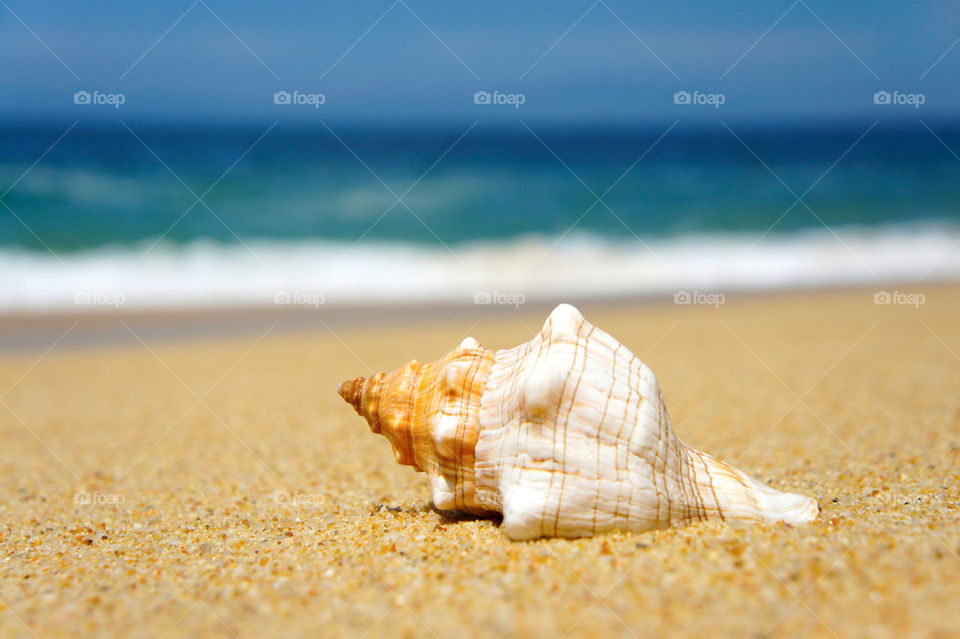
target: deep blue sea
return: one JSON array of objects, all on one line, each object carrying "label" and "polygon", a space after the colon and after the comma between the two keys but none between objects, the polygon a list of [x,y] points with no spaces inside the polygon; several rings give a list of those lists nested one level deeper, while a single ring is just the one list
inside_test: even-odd
[{"label": "deep blue sea", "polygon": [[695,287],[729,289],[953,278],[960,274],[960,158],[960,126],[918,123],[896,127],[867,121],[826,126],[762,127],[738,125],[692,128],[669,123],[642,128],[483,127],[386,129],[340,125],[295,128],[284,124],[223,127],[126,123],[40,125],[5,123],[0,133],[0,225],[0,307],[9,310],[73,306],[79,298],[144,306],[271,303],[285,294],[295,301],[466,300],[480,292],[521,294],[525,299],[572,294],[647,294]]}]

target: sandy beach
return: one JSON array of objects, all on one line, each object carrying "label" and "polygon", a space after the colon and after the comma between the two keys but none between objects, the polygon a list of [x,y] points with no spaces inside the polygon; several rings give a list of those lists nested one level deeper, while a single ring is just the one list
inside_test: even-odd
[{"label": "sandy beach", "polygon": [[873,290],[728,298],[721,307],[662,304],[581,304],[586,317],[630,348],[657,373],[676,432],[687,444],[714,454],[777,488],[813,496],[822,507],[818,520],[807,526],[702,524],[641,534],[612,534],[589,539],[510,542],[492,520],[447,515],[432,508],[427,478],[395,463],[389,447],[336,394],[338,382],[441,355],[469,333],[491,349],[514,346],[538,331],[547,311],[523,307],[450,319],[303,327],[300,331],[248,330],[222,337],[137,338],[114,344],[48,347],[57,337],[0,357],[0,509],[0,633],[3,637],[528,636],[798,636],[943,637],[960,635],[960,510],[960,286],[910,287],[925,296],[923,305],[876,305]]}]

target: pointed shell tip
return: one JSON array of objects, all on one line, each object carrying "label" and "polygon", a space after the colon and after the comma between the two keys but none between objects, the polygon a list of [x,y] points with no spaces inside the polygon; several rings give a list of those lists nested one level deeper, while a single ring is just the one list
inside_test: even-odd
[{"label": "pointed shell tip", "polygon": [[361,407],[362,391],[365,380],[366,381],[364,377],[359,377],[352,380],[345,381],[339,384],[337,393],[359,413],[361,412]]}]

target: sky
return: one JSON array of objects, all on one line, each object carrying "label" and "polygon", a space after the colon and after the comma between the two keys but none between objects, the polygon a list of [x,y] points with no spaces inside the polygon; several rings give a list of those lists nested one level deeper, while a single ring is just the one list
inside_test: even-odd
[{"label": "sky", "polygon": [[[277,119],[457,124],[472,119],[596,123],[660,122],[678,118],[774,121],[948,118],[960,109],[960,3],[796,0],[724,3],[701,0],[652,3],[606,0],[531,2],[491,0],[480,2],[401,0],[337,3],[296,1],[184,0],[151,3],[0,0],[0,118],[129,119],[236,121]],[[91,103],[74,104],[77,92],[89,92]],[[877,91],[890,93],[889,103],[875,104]]]}]

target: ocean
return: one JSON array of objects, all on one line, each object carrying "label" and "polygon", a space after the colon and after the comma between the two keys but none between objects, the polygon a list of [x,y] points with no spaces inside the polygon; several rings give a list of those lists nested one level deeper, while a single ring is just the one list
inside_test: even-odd
[{"label": "ocean", "polygon": [[960,126],[864,122],[817,126],[686,125],[682,123],[626,129],[526,125],[494,128],[465,121],[462,127],[379,128],[337,124],[224,126],[121,123],[4,124],[0,133],[0,312],[81,310],[112,306],[147,308],[288,304],[304,305],[442,301],[515,304],[533,300],[710,293],[842,285],[884,286],[891,282],[934,282],[960,276]]}]

